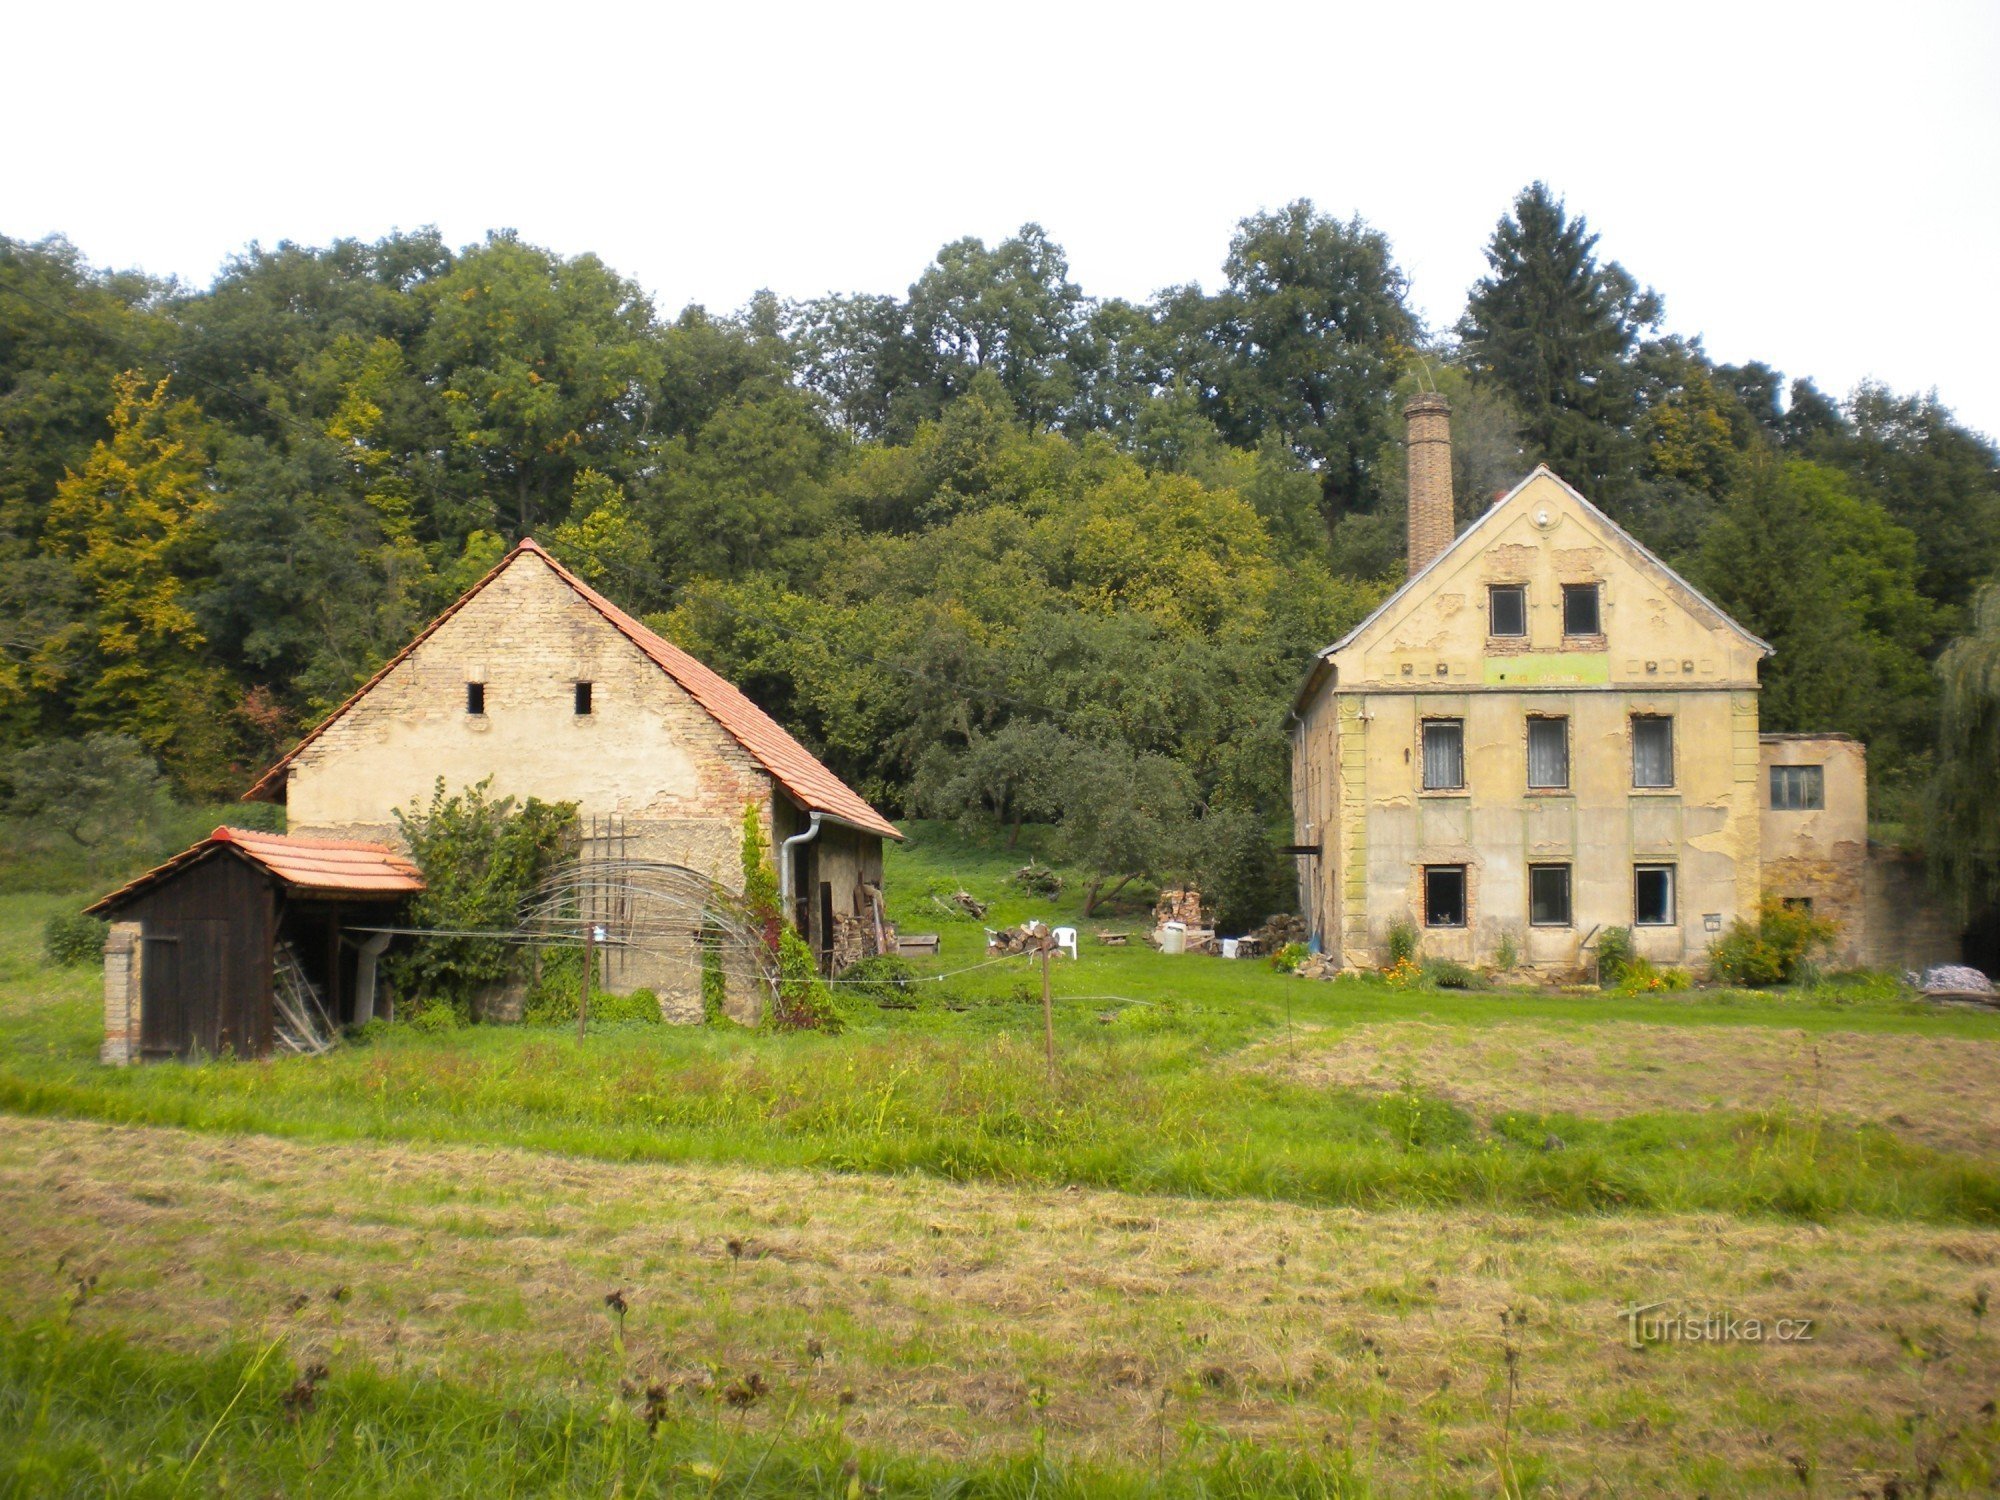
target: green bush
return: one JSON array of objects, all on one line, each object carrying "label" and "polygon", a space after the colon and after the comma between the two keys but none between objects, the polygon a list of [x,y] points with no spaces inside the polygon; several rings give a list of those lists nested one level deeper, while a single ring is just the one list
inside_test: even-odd
[{"label": "green bush", "polygon": [[582,948],[574,944],[540,948],[536,971],[527,991],[522,1019],[530,1025],[556,1025],[574,1022],[577,1012],[583,967]]},{"label": "green bush", "polygon": [[721,946],[724,937],[713,925],[705,921],[700,943],[701,996],[704,1024],[720,1025],[729,1021],[726,1013],[727,981]]},{"label": "green bush", "polygon": [[1431,988],[1444,989],[1473,990],[1484,987],[1484,981],[1477,972],[1458,962],[1444,958],[1429,958],[1421,964],[1422,982]]},{"label": "green bush", "polygon": [[1733,984],[1756,987],[1786,983],[1808,976],[1810,955],[1830,945],[1838,929],[1833,922],[1816,917],[1804,907],[1788,905],[1777,897],[1765,896],[1753,925],[1739,917],[1709,951],[1715,975]]},{"label": "green bush", "polygon": [[780,936],[778,996],[771,1016],[776,1030],[816,1030],[833,1033],[842,1029],[828,989],[820,979],[811,949],[795,930],[786,925]]},{"label": "green bush", "polygon": [[466,1018],[452,1002],[439,999],[413,1001],[403,1019],[413,1030],[423,1034],[441,1034],[457,1030],[466,1024]]},{"label": "green bush", "polygon": [[1630,929],[1621,926],[1605,927],[1598,936],[1595,950],[1598,984],[1603,985],[1617,985],[1623,978],[1627,968],[1636,956]]},{"label": "green bush", "polygon": [[1388,930],[1387,936],[1388,968],[1407,962],[1414,962],[1418,951],[1419,941],[1415,928],[1406,920],[1397,920]]},{"label": "green bush", "polygon": [[[428,804],[395,811],[399,829],[424,877],[425,889],[410,902],[410,925],[445,932],[509,930],[515,926],[522,901],[573,847],[577,824],[575,804],[490,798],[491,777],[450,796],[440,776]],[[500,938],[434,935],[421,937],[391,956],[385,966],[391,982],[406,991],[448,998],[463,1012],[478,993],[515,975],[520,951]]]},{"label": "green bush", "polygon": [[1293,942],[1284,945],[1268,960],[1271,967],[1281,973],[1297,973],[1309,956],[1309,948],[1305,943]]},{"label": "green bush", "polygon": [[48,918],[43,930],[43,949],[49,962],[66,967],[95,962],[101,955],[108,932],[108,923],[81,913],[58,913]]},{"label": "green bush", "polygon": [[1629,996],[1647,993],[1684,991],[1691,986],[1690,974],[1679,968],[1657,968],[1645,957],[1635,957],[1626,962],[1616,987],[1619,994]]},{"label": "green bush", "polygon": [[626,994],[592,992],[590,1003],[589,1023],[627,1023],[662,1024],[663,1018],[659,998],[653,990],[642,988]]},{"label": "green bush", "polygon": [[864,958],[851,965],[837,976],[842,997],[872,1001],[880,1007],[893,1009],[915,1009],[919,1005],[916,970],[908,961],[894,955],[879,955]]},{"label": "green bush", "polygon": [[1495,966],[1498,971],[1505,973],[1514,969],[1519,961],[1518,943],[1512,931],[1504,931],[1496,951]]}]

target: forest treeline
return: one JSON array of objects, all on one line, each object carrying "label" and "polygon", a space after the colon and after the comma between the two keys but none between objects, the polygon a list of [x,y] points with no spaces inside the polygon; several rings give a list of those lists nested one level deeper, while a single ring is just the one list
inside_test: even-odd
[{"label": "forest treeline", "polygon": [[[1404,529],[1399,405],[1422,381],[1451,397],[1461,521],[1544,459],[1778,649],[1764,676],[1767,728],[1844,730],[1869,741],[1878,816],[1912,823],[1999,742],[1982,674],[1937,667],[1980,658],[1975,602],[2000,560],[2000,454],[1930,396],[1864,386],[1838,398],[1762,363],[1724,365],[1662,328],[1662,298],[1601,254],[1586,221],[1537,183],[1500,219],[1459,320],[1423,327],[1385,234],[1302,201],[1240,222],[1214,287],[1173,286],[1146,302],[1088,296],[1042,229],[946,245],[901,296],[854,295],[667,313],[595,256],[561,257],[504,232],[455,251],[433,231],[245,252],[203,289],[92,267],[64,240],[0,241],[0,694],[6,811],[86,844],[127,825],[107,808],[231,795],[525,534],[739,682],[863,792],[896,813],[1063,825],[1076,858],[1101,874],[1196,875],[1242,920],[1287,903],[1287,711],[1310,657],[1398,580]],[[1991,875],[1994,835],[1964,828],[1960,865]]]}]

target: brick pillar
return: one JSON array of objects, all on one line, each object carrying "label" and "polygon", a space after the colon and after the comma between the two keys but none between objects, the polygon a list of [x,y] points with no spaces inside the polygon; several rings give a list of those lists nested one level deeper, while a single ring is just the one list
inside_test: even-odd
[{"label": "brick pillar", "polygon": [[105,1035],[100,1054],[101,1063],[124,1067],[137,1059],[140,1040],[142,960],[141,924],[136,922],[112,922],[104,949],[104,1001]]},{"label": "brick pillar", "polygon": [[1449,545],[1455,536],[1452,489],[1449,406],[1442,394],[1420,393],[1405,406],[1407,433],[1408,576],[1413,576]]}]

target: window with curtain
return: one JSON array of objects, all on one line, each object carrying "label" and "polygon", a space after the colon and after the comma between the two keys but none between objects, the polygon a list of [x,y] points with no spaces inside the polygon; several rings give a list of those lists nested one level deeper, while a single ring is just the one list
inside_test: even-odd
[{"label": "window with curtain", "polygon": [[1489,585],[1489,634],[1493,636],[1520,637],[1527,635],[1525,586],[1519,584]]},{"label": "window with curtain", "polygon": [[1460,719],[1425,720],[1422,727],[1422,756],[1423,788],[1427,790],[1456,790],[1464,788],[1463,725]]},{"label": "window with curtain", "polygon": [[1775,810],[1816,810],[1824,808],[1823,767],[1817,765],[1771,766],[1770,783],[1770,807]]},{"label": "window with curtain", "polygon": [[1528,718],[1528,787],[1536,789],[1567,789],[1570,783],[1568,718],[1564,717],[1538,716]]},{"label": "window with curtain", "polygon": [[1566,864],[1530,865],[1530,925],[1567,927],[1571,925],[1571,867]]},{"label": "window with curtain", "polygon": [[1640,865],[1635,867],[1634,886],[1634,922],[1640,926],[1669,926],[1675,923],[1675,868],[1671,865]]},{"label": "window with curtain", "polygon": [[1674,786],[1673,722],[1671,717],[1662,715],[1639,715],[1632,718],[1633,786],[1639,788],[1667,788]]}]

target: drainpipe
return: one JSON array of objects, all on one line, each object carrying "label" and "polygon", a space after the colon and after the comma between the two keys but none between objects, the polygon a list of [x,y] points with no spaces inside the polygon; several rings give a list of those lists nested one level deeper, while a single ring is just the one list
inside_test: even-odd
[{"label": "drainpipe", "polygon": [[783,920],[793,920],[793,891],[795,883],[793,871],[793,848],[817,839],[824,814],[815,810],[809,814],[809,826],[805,831],[785,839],[780,846],[781,913]]},{"label": "drainpipe", "polygon": [[356,946],[358,954],[354,1011],[355,1025],[362,1025],[373,1019],[378,959],[393,938],[393,934],[385,932],[372,934]]}]

